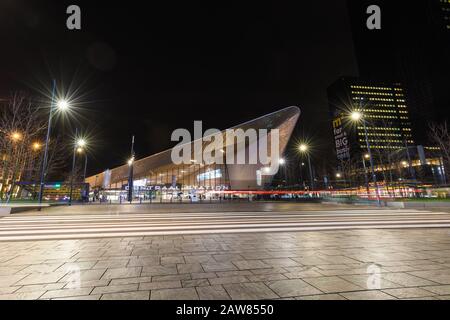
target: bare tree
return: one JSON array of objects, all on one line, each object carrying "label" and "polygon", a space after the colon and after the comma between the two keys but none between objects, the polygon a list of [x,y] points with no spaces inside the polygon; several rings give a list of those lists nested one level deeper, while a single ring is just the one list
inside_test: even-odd
[{"label": "bare tree", "polygon": [[433,123],[429,124],[429,138],[432,143],[436,146],[440,148],[440,152],[444,163],[443,164],[448,178],[448,174],[450,166],[450,134],[447,123],[446,121],[442,123]]},{"label": "bare tree", "polygon": [[[0,105],[0,149],[1,153],[0,174],[0,199],[4,198],[5,192],[10,197],[15,191],[14,189],[18,181],[37,182],[42,163],[43,142],[47,124],[45,112],[35,104],[30,96],[22,93],[14,93],[4,104]],[[60,149],[56,139],[52,139],[49,150],[48,172],[61,168],[59,167],[62,160]]]}]

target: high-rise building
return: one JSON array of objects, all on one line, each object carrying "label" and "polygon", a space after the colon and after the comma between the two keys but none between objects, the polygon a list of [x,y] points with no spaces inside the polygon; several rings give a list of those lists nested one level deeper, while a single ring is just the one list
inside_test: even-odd
[{"label": "high-rise building", "polygon": [[[354,43],[359,70],[359,77],[370,79],[381,79],[387,82],[401,82],[408,94],[410,116],[416,139],[419,144],[427,144],[428,122],[441,121],[447,117],[450,104],[450,94],[447,86],[450,81],[450,21],[450,0],[393,1],[383,0],[348,0],[348,6]],[[371,5],[378,5],[381,10],[381,30],[369,30],[365,24],[368,17],[367,8]]]},{"label": "high-rise building", "polygon": [[442,27],[449,32],[450,32],[450,0],[439,0],[440,4],[440,20],[442,24]]},{"label": "high-rise building", "polygon": [[372,150],[389,151],[402,149],[415,144],[409,114],[406,91],[400,83],[387,83],[363,80],[358,78],[340,78],[328,88],[328,97],[338,159],[346,160],[367,151],[364,126],[360,123],[352,123],[350,119],[351,112],[356,111],[363,113],[366,124],[368,139]]}]

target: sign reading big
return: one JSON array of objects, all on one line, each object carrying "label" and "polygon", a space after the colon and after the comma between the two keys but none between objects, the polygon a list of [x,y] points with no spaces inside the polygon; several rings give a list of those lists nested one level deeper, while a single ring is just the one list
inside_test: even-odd
[{"label": "sign reading big", "polygon": [[335,140],[336,151],[338,160],[348,160],[350,157],[350,149],[348,137],[347,133],[344,129],[342,122],[342,117],[339,116],[333,120],[333,129]]}]

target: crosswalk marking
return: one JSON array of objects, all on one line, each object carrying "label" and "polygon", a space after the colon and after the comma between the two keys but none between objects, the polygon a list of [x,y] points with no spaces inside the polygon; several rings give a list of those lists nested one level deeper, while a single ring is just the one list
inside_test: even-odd
[{"label": "crosswalk marking", "polygon": [[22,214],[4,217],[0,219],[0,241],[48,240],[140,236],[186,234],[231,233],[254,232],[276,232],[360,229],[424,228],[450,228],[450,213],[409,210],[372,210],[362,209],[347,211],[314,211],[292,212],[235,212],[167,213],[126,213],[82,214],[72,213],[68,215],[47,214],[33,215]]}]

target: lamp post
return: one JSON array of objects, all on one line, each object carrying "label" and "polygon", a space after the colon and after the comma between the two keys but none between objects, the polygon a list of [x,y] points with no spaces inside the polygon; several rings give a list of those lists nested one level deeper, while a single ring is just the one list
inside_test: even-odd
[{"label": "lamp post", "polygon": [[47,127],[47,131],[43,158],[41,170],[40,179],[39,194],[38,199],[41,205],[43,196],[44,189],[45,179],[47,167],[48,157],[49,140],[50,138],[52,121],[54,109],[57,108],[62,111],[65,111],[70,108],[69,104],[66,100],[61,100],[55,103],[56,86],[56,82],[54,79],[52,82],[52,92],[50,109],[48,122]]},{"label": "lamp post", "polygon": [[369,154],[365,154],[362,158],[364,171],[365,181],[366,188],[368,197],[369,197],[370,192],[369,185],[369,181],[367,172],[366,163],[365,161],[369,159],[370,158]]},{"label": "lamp post", "polygon": [[310,181],[311,187],[311,191],[314,191],[314,180],[312,168],[310,156],[309,150],[309,146],[305,144],[301,144],[299,147],[299,151],[303,154],[305,154],[307,157],[309,169]]},{"label": "lamp post", "polygon": [[132,138],[131,149],[131,156],[129,161],[128,162],[129,167],[128,182],[128,191],[127,198],[128,202],[132,203],[133,193],[133,170],[135,157],[134,150],[134,146],[135,138],[133,134]]},{"label": "lamp post", "polygon": [[87,156],[87,152],[84,152],[85,156],[84,170],[83,175],[83,181],[84,183],[86,179],[87,167],[88,158]]},{"label": "lamp post", "polygon": [[373,159],[371,149],[370,142],[368,136],[367,127],[366,122],[363,115],[360,111],[353,111],[350,116],[352,121],[353,121],[357,123],[361,122],[363,125],[365,136],[366,145],[368,152],[371,169],[372,176],[376,193],[377,202],[378,206],[381,206],[381,203],[378,189],[377,180],[375,172]]},{"label": "lamp post", "polygon": [[78,133],[78,129],[76,129],[75,138],[76,136],[73,152],[72,170],[70,186],[69,203],[69,207],[72,203],[73,193],[73,186],[75,173],[76,155],[77,151],[79,153],[83,152],[83,148],[87,145],[85,140],[81,138],[77,138]]}]

